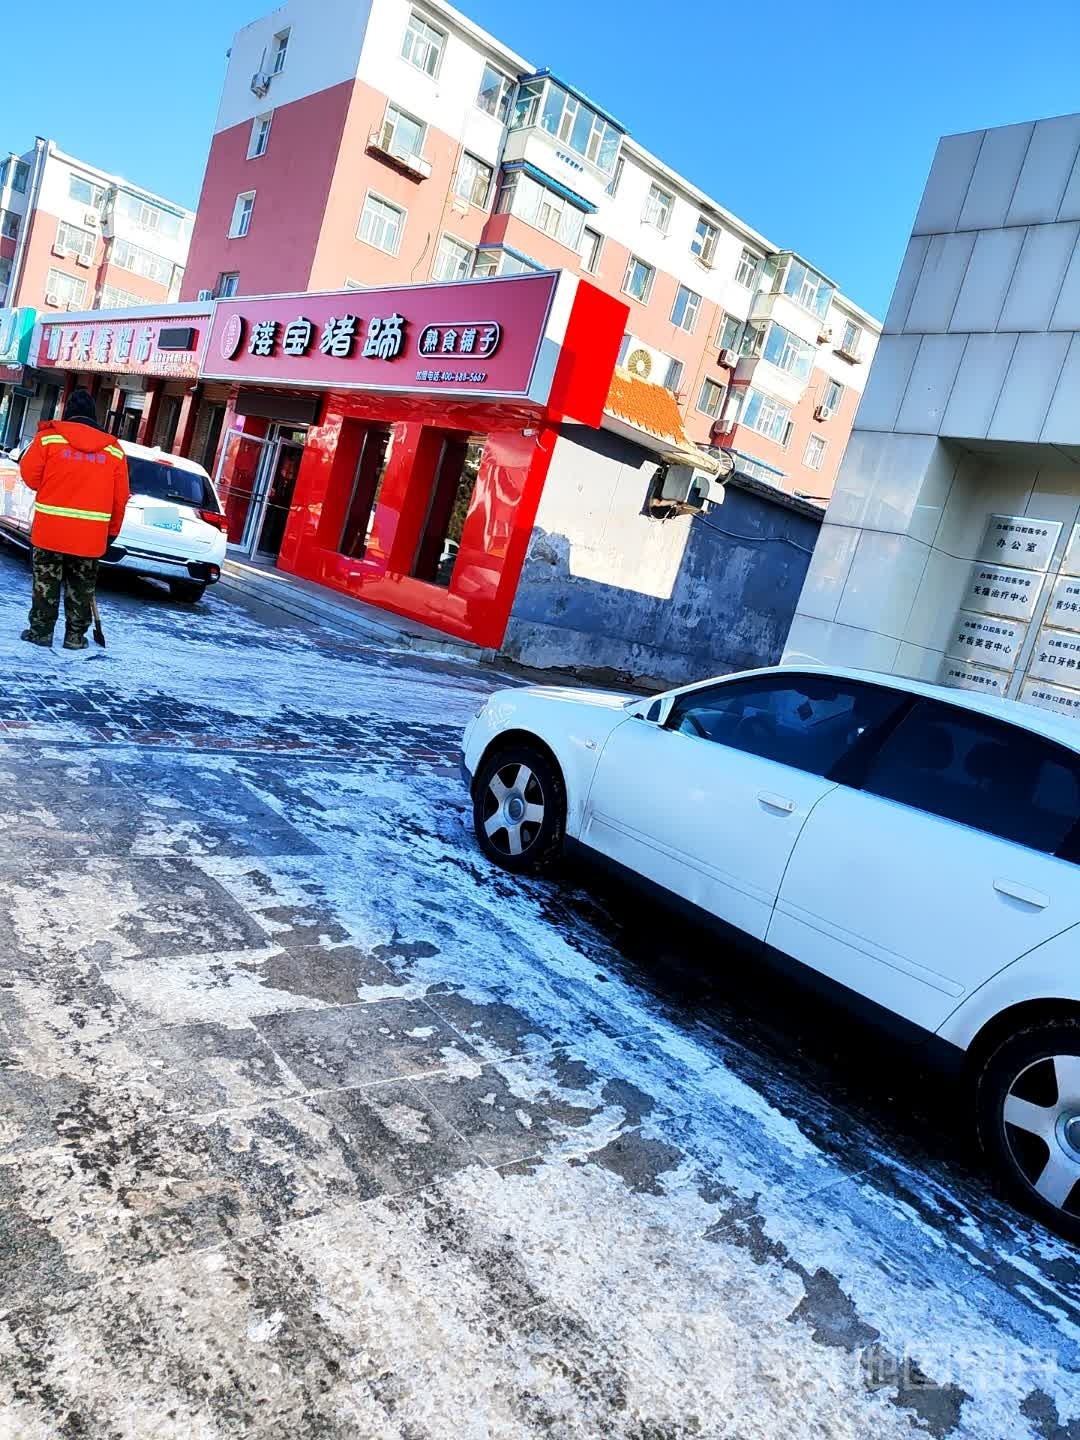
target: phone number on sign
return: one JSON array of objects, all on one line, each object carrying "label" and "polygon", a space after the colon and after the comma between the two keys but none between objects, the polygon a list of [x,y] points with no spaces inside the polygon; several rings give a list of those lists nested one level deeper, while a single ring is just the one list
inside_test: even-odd
[{"label": "phone number on sign", "polygon": [[453,382],[484,383],[487,379],[487,372],[477,371],[457,371],[421,369],[416,372],[416,378],[418,382],[428,381]]}]

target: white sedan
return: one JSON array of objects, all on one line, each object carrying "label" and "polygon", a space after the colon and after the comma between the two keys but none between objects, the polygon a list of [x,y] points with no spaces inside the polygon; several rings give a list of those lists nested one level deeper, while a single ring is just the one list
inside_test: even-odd
[{"label": "white sedan", "polygon": [[1066,1237],[1080,1242],[1080,725],[1035,708],[896,678],[843,670],[779,668],[730,676],[643,700],[584,690],[524,687],[491,695],[466,732],[464,750],[478,842],[488,856],[508,870],[527,873],[576,844],[720,927],[730,928],[803,976],[817,979],[878,1019],[930,1041],[971,1076],[980,1142],[1009,1191]]},{"label": "white sedan", "polygon": [[[131,495],[120,534],[105,554],[103,564],[166,581],[174,598],[189,602],[199,601],[208,585],[218,581],[226,551],[227,520],[209,474],[195,462],[157,449],[120,441],[127,460]],[[0,455],[0,534],[28,547],[35,495],[20,479],[15,459]]]}]

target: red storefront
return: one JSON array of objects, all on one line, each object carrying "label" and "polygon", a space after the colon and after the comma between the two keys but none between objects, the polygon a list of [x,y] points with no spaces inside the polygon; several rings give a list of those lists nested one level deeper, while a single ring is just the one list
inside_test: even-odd
[{"label": "red storefront", "polygon": [[485,646],[497,646],[503,637],[560,421],[599,425],[628,312],[627,306],[571,275],[551,273],[446,284],[218,301],[201,363],[202,385],[229,385],[230,405],[217,475],[236,553],[289,571]]}]

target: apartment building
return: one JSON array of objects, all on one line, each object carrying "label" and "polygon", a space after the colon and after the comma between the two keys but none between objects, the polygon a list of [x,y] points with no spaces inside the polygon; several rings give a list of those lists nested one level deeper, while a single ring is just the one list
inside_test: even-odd
[{"label": "apartment building", "polygon": [[60,151],[53,141],[39,138],[31,150],[0,159],[0,308],[32,307],[46,315],[53,311],[127,308],[175,300],[179,295],[194,217],[187,209]]},{"label": "apartment building", "polygon": [[635,142],[619,119],[562,76],[536,67],[440,0],[292,0],[236,34],[207,165],[182,293],[186,300],[501,276],[552,268],[571,270],[628,301],[631,316],[620,359],[632,373],[674,391],[691,441],[733,449],[744,472],[798,494],[825,499],[831,491],[881,327],[805,259],[769,241]]}]

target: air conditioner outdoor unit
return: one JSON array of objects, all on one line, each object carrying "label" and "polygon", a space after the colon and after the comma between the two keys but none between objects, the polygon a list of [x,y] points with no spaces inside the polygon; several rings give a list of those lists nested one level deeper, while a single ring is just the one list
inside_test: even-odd
[{"label": "air conditioner outdoor unit", "polygon": [[58,243],[54,243],[51,248],[51,253],[55,256],[62,258],[68,253],[63,246]]},{"label": "air conditioner outdoor unit", "polygon": [[76,255],[76,264],[81,267],[86,268],[91,265],[91,258],[81,253]]},{"label": "air conditioner outdoor unit", "polygon": [[707,471],[690,465],[670,464],[662,468],[657,478],[660,482],[651,502],[652,509],[663,512],[704,511],[708,503],[723,503],[724,493],[722,484]]},{"label": "air conditioner outdoor unit", "polygon": [[816,407],[814,413],[815,419],[819,421],[827,421],[832,418],[833,410],[828,405],[822,404]]},{"label": "air conditioner outdoor unit", "polygon": [[54,293],[47,293],[45,296],[45,303],[50,306],[59,308],[61,304],[59,296]]},{"label": "air conditioner outdoor unit", "polygon": [[197,300],[200,302],[205,302],[213,300],[214,297],[213,290],[209,289],[200,289],[197,294]]},{"label": "air conditioner outdoor unit", "polygon": [[84,222],[92,228],[96,228],[99,224],[100,218],[97,210],[90,210],[84,213]]},{"label": "air conditioner outdoor unit", "polygon": [[738,364],[740,357],[736,350],[728,348],[720,351],[720,363],[726,367],[734,369]]},{"label": "air conditioner outdoor unit", "polygon": [[819,332],[818,339],[819,343],[827,344],[831,342],[833,338],[833,332],[831,328],[826,326],[822,326]]},{"label": "air conditioner outdoor unit", "polygon": [[261,98],[267,94],[270,87],[272,77],[268,72],[258,71],[253,74],[250,84],[251,91],[258,97]]}]

